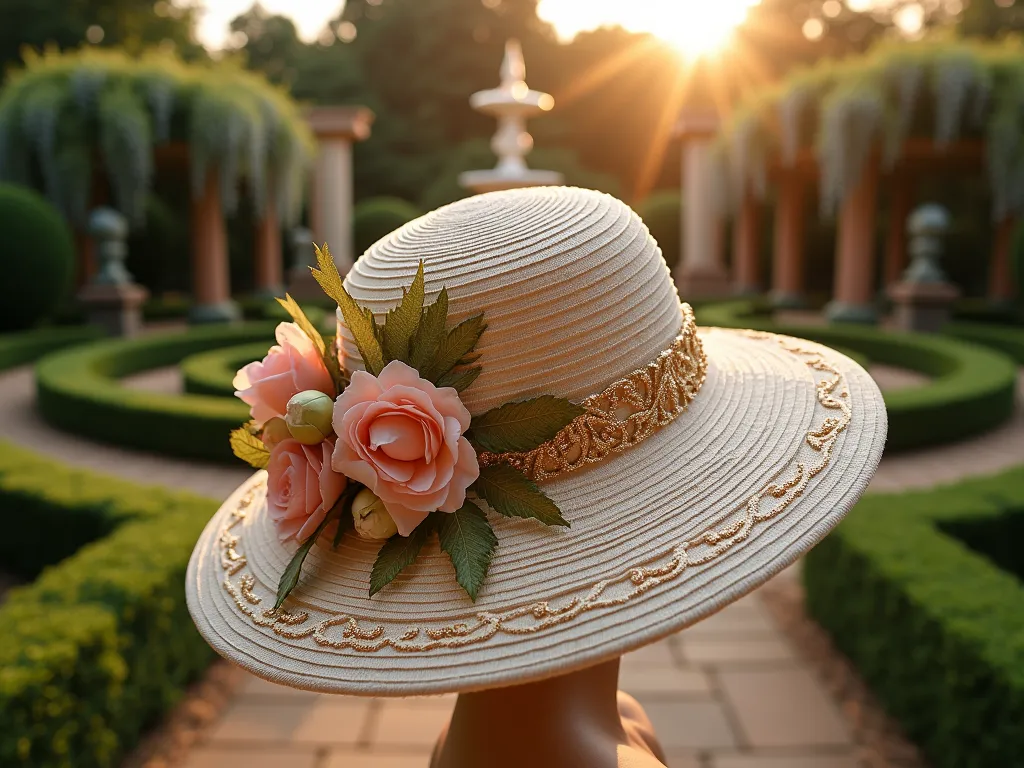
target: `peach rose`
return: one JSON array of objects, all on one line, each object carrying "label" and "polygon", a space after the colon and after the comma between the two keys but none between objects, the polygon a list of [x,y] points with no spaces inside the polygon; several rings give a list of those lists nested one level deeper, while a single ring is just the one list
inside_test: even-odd
[{"label": "peach rose", "polygon": [[293,538],[303,542],[312,535],[339,498],[347,485],[346,477],[332,470],[330,461],[335,442],[330,438],[315,446],[304,445],[293,439],[286,439],[277,444],[272,451],[267,469],[269,475],[267,501],[269,515],[275,523],[282,542]]},{"label": "peach rose", "polygon": [[332,464],[335,470],[365,485],[380,498],[403,536],[407,536],[433,511],[455,512],[464,503],[467,489],[480,475],[475,450],[462,435],[469,428],[471,417],[454,388],[436,387],[403,362],[393,361],[386,366],[377,377],[362,371],[353,372],[349,385],[336,401],[333,423],[337,438]]},{"label": "peach rose", "polygon": [[275,333],[278,344],[271,347],[264,360],[250,363],[238,371],[233,381],[236,396],[251,407],[251,416],[260,426],[275,417],[284,418],[288,401],[293,395],[306,390],[315,390],[323,392],[333,398],[335,394],[333,382],[320,354],[309,337],[294,323],[279,323]]}]

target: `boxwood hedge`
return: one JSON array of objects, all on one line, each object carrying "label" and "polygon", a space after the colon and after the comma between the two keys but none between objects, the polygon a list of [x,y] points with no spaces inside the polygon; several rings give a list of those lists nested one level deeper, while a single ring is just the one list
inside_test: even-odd
[{"label": "boxwood hedge", "polygon": [[1008,420],[1013,413],[1017,371],[1013,360],[998,352],[943,336],[885,331],[870,327],[845,325],[794,326],[775,323],[751,301],[725,303],[704,307],[697,315],[699,324],[729,327],[748,327],[806,338],[828,345],[852,349],[874,362],[906,368],[928,375],[933,380],[926,385],[883,393],[889,417],[889,430],[886,450],[890,452],[922,448],[963,439],[988,430]]},{"label": "boxwood hedge", "polygon": [[1021,764],[1024,748],[1024,563],[1019,544],[1024,525],[1024,467],[1000,475],[921,492],[866,496],[839,527],[807,555],[804,573],[808,610],[849,657],[886,707],[937,768],[1003,768]]},{"label": "boxwood hedge", "polygon": [[100,328],[93,326],[59,326],[0,335],[0,371],[35,361],[40,357],[52,351],[98,339],[104,334]]},{"label": "boxwood hedge", "polygon": [[959,322],[948,324],[943,330],[943,334],[978,344],[1001,352],[1013,358],[1019,365],[1024,366],[1024,326],[1005,326],[983,323],[974,323]]},{"label": "boxwood hedge", "polygon": [[186,358],[181,362],[180,369],[185,391],[192,394],[232,397],[235,390],[232,382],[237,371],[248,363],[264,357],[268,349],[268,343],[261,341],[198,353]]},{"label": "boxwood hedge", "polygon": [[0,506],[6,526],[0,558],[3,567],[28,577],[43,571],[33,584],[12,590],[0,610],[4,641],[0,643],[0,765],[28,768],[112,768],[133,745],[145,727],[159,718],[179,699],[186,685],[206,667],[213,655],[194,628],[187,611],[182,585],[191,549],[217,503],[196,496],[140,486],[64,466],[6,443],[0,443]]},{"label": "boxwood hedge", "polygon": [[38,363],[36,373],[38,408],[45,419],[56,427],[95,439],[171,455],[212,460],[228,460],[232,458],[226,435],[246,419],[249,410],[236,399],[186,394],[176,395],[131,389],[121,385],[117,379],[137,372],[180,363],[183,359],[198,352],[258,340],[269,346],[273,337],[273,323],[253,323],[234,326],[207,326],[174,333],[149,335],[133,339],[107,340],[51,354]]}]

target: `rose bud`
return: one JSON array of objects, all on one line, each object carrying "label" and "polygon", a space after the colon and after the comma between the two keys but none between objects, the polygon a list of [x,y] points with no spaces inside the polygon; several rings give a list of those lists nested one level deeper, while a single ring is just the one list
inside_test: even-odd
[{"label": "rose bud", "polygon": [[332,433],[332,422],[334,402],[327,394],[314,390],[305,390],[291,397],[287,403],[285,421],[291,436],[299,442],[308,445],[314,445],[321,442]]},{"label": "rose bud", "polygon": [[291,437],[291,434],[283,418],[274,417],[265,424],[262,433],[261,438],[267,449],[271,449],[282,441]]},{"label": "rose bud", "polygon": [[367,488],[363,488],[356,495],[352,504],[352,510],[355,531],[361,538],[369,540],[386,540],[398,532],[397,525],[388,512],[380,498]]}]

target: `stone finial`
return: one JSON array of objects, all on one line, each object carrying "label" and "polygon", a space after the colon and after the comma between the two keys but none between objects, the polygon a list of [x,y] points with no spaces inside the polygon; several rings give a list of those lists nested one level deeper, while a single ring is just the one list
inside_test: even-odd
[{"label": "stone finial", "polygon": [[517,39],[509,39],[506,43],[504,56],[500,70],[501,87],[511,90],[516,83],[525,82],[526,74],[526,68],[521,46]]},{"label": "stone finial", "polygon": [[915,209],[907,219],[907,230],[910,237],[909,249],[912,260],[901,281],[890,289],[890,296],[895,305],[895,321],[898,327],[906,330],[924,332],[939,332],[950,318],[952,305],[959,295],[958,289],[948,281],[941,268],[940,261],[943,248],[942,240],[949,227],[950,214],[942,207],[935,204],[925,204]]},{"label": "stone finial", "polygon": [[88,224],[89,230],[95,241],[99,268],[91,282],[82,289],[78,296],[90,323],[103,327],[109,334],[119,336],[133,336],[141,330],[142,324],[141,306],[148,296],[148,291],[134,282],[124,263],[127,256],[127,240],[129,229],[125,216],[110,208],[98,208],[91,213]]},{"label": "stone finial", "polygon": [[949,228],[950,217],[945,208],[936,204],[925,204],[916,208],[907,219],[907,230],[910,237],[909,250],[912,260],[904,276],[904,281],[911,283],[946,283],[946,278],[939,263],[942,255],[944,237]]},{"label": "stone finial", "polygon": [[288,293],[297,299],[305,300],[323,297],[323,293],[313,277],[309,267],[315,266],[315,252],[313,242],[313,233],[310,229],[303,227],[294,227],[289,234],[289,243],[293,257],[293,262],[288,274]]},{"label": "stone finial", "polygon": [[94,285],[126,285],[132,283],[132,277],[124,265],[127,254],[127,240],[129,229],[126,217],[111,208],[97,208],[90,215],[88,225],[90,234],[94,237],[99,265],[98,271],[93,280]]}]

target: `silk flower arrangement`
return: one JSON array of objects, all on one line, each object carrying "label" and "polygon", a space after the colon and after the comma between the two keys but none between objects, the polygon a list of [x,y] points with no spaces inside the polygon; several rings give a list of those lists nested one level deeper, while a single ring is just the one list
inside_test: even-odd
[{"label": "silk flower arrangement", "polygon": [[365,370],[347,371],[337,340],[325,341],[290,295],[278,300],[294,321],[277,326],[276,342],[264,359],[243,367],[234,378],[235,394],[250,406],[252,421],[230,434],[235,455],[268,474],[267,510],[282,541],[297,543],[297,550],[280,578],[275,607],[279,608],[298,583],[305,556],[319,539],[336,548],[348,532],[382,543],[371,572],[369,590],[371,598],[416,559],[425,543],[436,533],[441,549],[450,557],[458,583],[475,602],[498,542],[485,509],[506,517],[532,518],[546,525],[569,526],[554,503],[521,470],[501,461],[481,467],[477,452],[497,454],[529,451],[547,442],[585,410],[565,399],[547,395],[504,405],[472,417],[459,397],[483,371],[475,347],[486,328],[482,313],[449,328],[447,322],[449,298],[444,287],[431,305],[425,305],[423,262],[398,306],[388,312],[382,325],[348,294],[326,245],[316,249],[317,265],[311,272],[323,290],[337,304],[357,346]]}]

